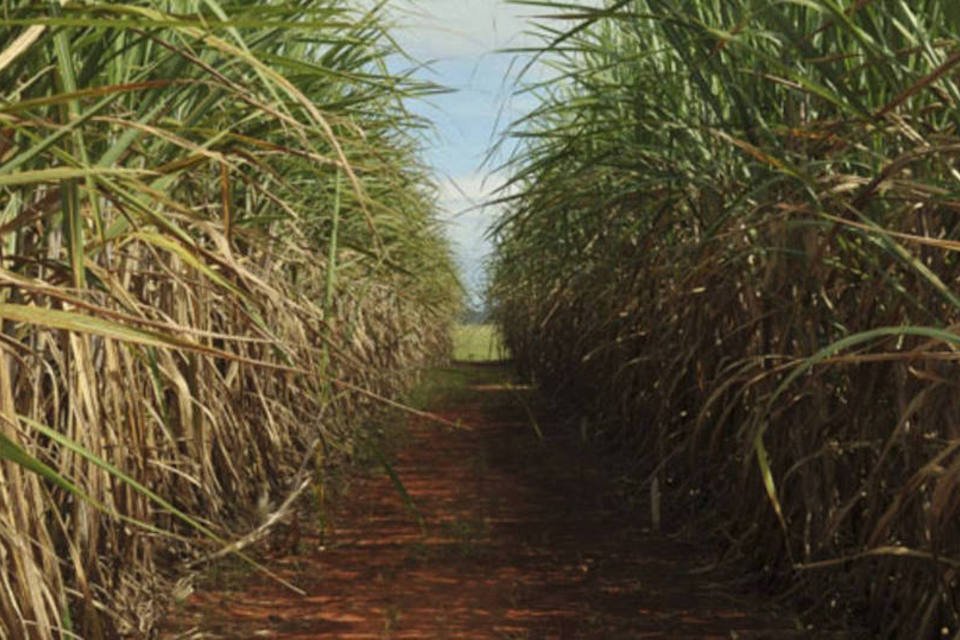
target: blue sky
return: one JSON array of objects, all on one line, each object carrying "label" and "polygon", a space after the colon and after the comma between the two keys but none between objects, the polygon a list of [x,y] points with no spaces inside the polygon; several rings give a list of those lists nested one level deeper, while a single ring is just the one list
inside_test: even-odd
[{"label": "blue sky", "polygon": [[394,34],[403,48],[417,60],[431,62],[421,76],[456,91],[410,106],[436,124],[436,134],[427,148],[427,159],[434,168],[441,187],[441,201],[449,236],[453,244],[466,286],[474,298],[481,292],[484,278],[483,263],[491,248],[484,235],[495,214],[490,208],[477,208],[504,179],[490,173],[490,166],[481,166],[491,145],[506,124],[525,113],[531,106],[529,100],[513,96],[515,73],[511,68],[514,55],[495,52],[500,49],[529,45],[534,40],[525,33],[531,29],[527,17],[534,9],[508,4],[502,0],[393,0],[393,16],[398,24]]}]

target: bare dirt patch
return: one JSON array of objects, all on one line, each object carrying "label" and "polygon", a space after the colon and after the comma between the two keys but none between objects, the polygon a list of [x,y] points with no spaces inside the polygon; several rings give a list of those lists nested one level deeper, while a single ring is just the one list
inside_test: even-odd
[{"label": "bare dirt patch", "polygon": [[273,549],[269,566],[307,592],[301,597],[245,569],[209,581],[171,614],[164,638],[391,639],[461,639],[800,638],[794,619],[734,590],[729,583],[697,571],[710,561],[693,547],[653,533],[617,507],[599,462],[546,422],[538,425],[542,440],[513,389],[491,378],[491,365],[461,365],[477,384],[439,413],[468,427],[457,431],[418,419],[409,424],[408,440],[396,456],[393,467],[415,504],[422,521],[413,513],[386,472],[356,477],[348,494],[333,507],[324,537],[308,516],[300,517],[301,536],[287,548]]}]

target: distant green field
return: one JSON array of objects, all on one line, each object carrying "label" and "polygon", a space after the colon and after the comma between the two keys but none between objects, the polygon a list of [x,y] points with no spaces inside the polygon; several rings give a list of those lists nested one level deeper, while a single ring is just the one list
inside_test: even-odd
[{"label": "distant green field", "polygon": [[458,325],[454,328],[453,337],[454,348],[453,353],[454,360],[476,362],[501,360],[507,358],[506,353],[498,332],[494,326],[489,324],[481,325]]}]

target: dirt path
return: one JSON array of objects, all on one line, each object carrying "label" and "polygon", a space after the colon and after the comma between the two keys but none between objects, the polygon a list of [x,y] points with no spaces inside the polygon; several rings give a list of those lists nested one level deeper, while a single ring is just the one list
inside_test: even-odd
[{"label": "dirt path", "polygon": [[515,392],[495,382],[507,378],[502,368],[462,365],[458,373],[470,377],[471,391],[439,412],[449,419],[462,421],[470,429],[456,431],[417,421],[410,425],[407,444],[398,452],[394,467],[423,518],[422,528],[385,472],[358,477],[332,513],[332,531],[322,543],[315,529],[305,526],[296,554],[288,551],[272,560],[270,566],[308,592],[301,598],[251,572],[215,576],[172,615],[164,638],[393,639],[462,639],[800,638],[791,619],[765,609],[697,570],[709,561],[689,546],[650,533],[616,510],[596,465],[545,423],[541,442]]}]

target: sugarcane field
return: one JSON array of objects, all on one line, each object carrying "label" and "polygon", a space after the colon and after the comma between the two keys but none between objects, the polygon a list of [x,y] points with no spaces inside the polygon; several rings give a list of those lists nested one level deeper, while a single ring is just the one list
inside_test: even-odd
[{"label": "sugarcane field", "polygon": [[446,640],[821,639],[960,640],[960,1],[953,0],[291,0],[4,0],[0,6],[0,640]]}]

